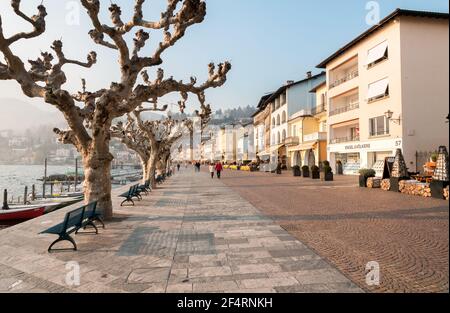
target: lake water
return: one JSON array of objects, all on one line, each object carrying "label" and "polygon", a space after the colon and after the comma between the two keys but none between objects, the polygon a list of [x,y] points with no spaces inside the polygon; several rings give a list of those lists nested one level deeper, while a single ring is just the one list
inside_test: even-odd
[{"label": "lake water", "polygon": [[[0,189],[2,193],[1,197],[3,201],[3,190],[6,189],[8,190],[9,199],[12,195],[15,199],[19,196],[23,198],[24,190],[25,186],[28,186],[28,191],[31,192],[31,187],[34,183],[36,187],[36,193],[42,193],[42,181],[36,180],[44,177],[44,165],[0,165]],[[64,174],[75,171],[75,166],[51,166],[49,165],[47,169],[47,175]],[[78,172],[82,173],[80,168]]]},{"label": "lake water", "polygon": [[[37,194],[41,194],[43,182],[38,180],[44,177],[44,165],[0,165],[0,202],[3,202],[3,190],[8,189],[8,199],[14,198],[14,203],[19,196],[23,199],[25,185],[28,187],[28,192],[31,193],[31,186],[35,184]],[[75,165],[55,166],[49,165],[47,169],[47,175],[75,173]],[[117,177],[126,177],[127,175],[139,173],[141,171],[139,170],[127,168],[125,169],[112,169],[111,174]],[[79,168],[78,173],[83,175],[83,170]],[[50,187],[47,185],[47,193],[50,192]],[[113,185],[113,188],[118,187],[118,185]]]},{"label": "lake water", "polygon": [[[29,187],[27,192],[31,193],[31,186],[35,184],[37,194],[42,194],[42,186],[43,182],[38,180],[44,177],[44,165],[0,165],[0,209],[3,201],[3,190],[8,189],[8,200],[11,200],[11,195],[16,203],[18,196],[23,200],[25,186]],[[47,169],[47,175],[75,173],[75,165],[57,166],[49,165]],[[131,174],[135,174],[141,171],[139,170],[129,168],[127,169],[115,169],[110,172],[117,177],[126,177]],[[78,168],[78,173],[83,174],[82,169]],[[112,188],[120,187],[120,185],[113,185]],[[3,225],[0,225],[0,229],[7,227]],[[47,185],[47,193],[51,190]]]}]

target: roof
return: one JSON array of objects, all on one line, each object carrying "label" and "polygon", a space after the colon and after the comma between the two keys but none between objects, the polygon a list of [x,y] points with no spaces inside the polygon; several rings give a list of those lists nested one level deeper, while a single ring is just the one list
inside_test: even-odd
[{"label": "roof", "polygon": [[336,58],[343,54],[343,53],[363,40],[392,21],[396,18],[402,16],[407,16],[428,18],[449,19],[449,14],[447,13],[432,12],[424,11],[418,11],[401,9],[397,9],[389,15],[383,19],[376,25],[372,27],[346,45],[341,48],[329,57],[320,63],[316,68],[326,68],[326,65]]},{"label": "roof", "polygon": [[266,100],[266,104],[269,103],[275,99],[288,89],[294,86],[305,82],[316,78],[320,76],[325,75],[325,72],[323,71],[318,74],[312,76],[290,84],[287,84],[281,87]]},{"label": "roof", "polygon": [[319,84],[309,91],[310,93],[314,93],[320,88],[324,86],[326,86],[326,81],[323,82]]},{"label": "roof", "polygon": [[266,95],[262,96],[257,106],[257,110],[256,111],[251,117],[255,117],[257,115],[265,109],[267,105],[267,99],[271,97],[273,93],[270,93]]}]

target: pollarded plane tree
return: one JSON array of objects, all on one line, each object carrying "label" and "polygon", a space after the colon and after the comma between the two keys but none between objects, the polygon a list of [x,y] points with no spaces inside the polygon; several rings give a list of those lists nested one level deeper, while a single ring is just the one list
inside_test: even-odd
[{"label": "pollarded plane tree", "polygon": [[175,142],[177,142],[183,135],[185,127],[187,127],[193,122],[190,120],[177,120],[173,119],[169,116],[168,118],[160,120],[144,120],[142,117],[142,113],[145,109],[137,110],[133,111],[134,118],[138,128],[145,134],[150,147],[149,152],[150,154],[145,172],[147,176],[143,179],[151,179],[152,183],[152,187],[156,187],[154,179],[159,161],[160,165],[160,170],[164,170],[162,164],[166,165],[170,155],[170,151]]},{"label": "pollarded plane tree", "polygon": [[[139,116],[144,112],[150,111],[153,112],[158,111],[162,112],[167,111],[168,105],[163,106],[162,108],[158,108],[156,102],[152,108],[144,108],[141,106],[135,110],[135,114],[127,114],[127,118],[126,121],[119,120],[116,124],[111,127],[111,136],[117,139],[129,149],[135,152],[138,156],[142,167],[144,183],[149,177],[148,171],[150,168],[149,162],[151,155],[151,138],[138,126],[137,121],[134,115],[139,114]],[[165,136],[171,135],[169,133]]]},{"label": "pollarded plane tree", "polygon": [[[205,129],[211,120],[212,114],[212,110],[210,104],[205,105],[205,97],[204,93],[198,95],[199,101],[201,104],[201,110],[195,110],[195,114],[200,120],[200,135],[201,141],[200,143],[201,147],[204,143],[203,142],[203,133]],[[189,132],[191,161],[193,161],[194,139],[195,123],[191,123],[188,127]]]},{"label": "pollarded plane tree", "polygon": [[[89,34],[93,41],[103,48],[111,49],[117,52],[120,80],[112,83],[106,88],[91,92],[84,90],[75,95],[63,88],[67,80],[64,69],[68,64],[89,68],[97,62],[96,52],[90,52],[85,63],[67,58],[63,50],[63,43],[58,40],[54,42],[52,48],[55,55],[44,51],[38,59],[26,66],[20,57],[12,51],[14,44],[20,41],[36,38],[45,33],[47,10],[42,4],[38,6],[36,15],[28,16],[20,8],[21,0],[12,0],[11,5],[15,14],[30,24],[34,28],[29,32],[19,32],[9,37],[4,36],[2,21],[0,15],[0,51],[4,58],[4,63],[0,60],[0,80],[13,80],[19,84],[25,96],[32,98],[39,98],[61,111],[67,121],[68,130],[54,129],[61,141],[75,146],[82,157],[85,178],[84,189],[86,202],[97,200],[106,220],[112,217],[110,166],[113,158],[109,150],[110,128],[114,119],[133,111],[142,103],[150,99],[155,99],[174,92],[180,92],[185,100],[188,93],[198,93],[210,88],[219,87],[225,83],[227,74],[231,67],[230,63],[226,62],[216,67],[209,64],[209,78],[202,84],[198,86],[195,77],[188,83],[170,78],[165,79],[163,70],[159,69],[154,79],[145,84],[139,83],[138,76],[142,71],[154,68],[163,63],[162,56],[165,51],[176,44],[191,26],[203,22],[206,14],[206,3],[201,0],[167,0],[167,6],[159,21],[144,21],[143,12],[144,0],[135,0],[134,13],[130,21],[124,22],[121,17],[121,8],[114,3],[109,6],[111,21],[110,26],[100,21],[101,0],[80,0],[82,5],[86,10],[93,27]],[[150,56],[140,56],[140,52],[151,37],[145,30],[162,31],[164,35],[162,40]],[[136,29],[134,40],[131,44],[125,40],[126,35]]]}]

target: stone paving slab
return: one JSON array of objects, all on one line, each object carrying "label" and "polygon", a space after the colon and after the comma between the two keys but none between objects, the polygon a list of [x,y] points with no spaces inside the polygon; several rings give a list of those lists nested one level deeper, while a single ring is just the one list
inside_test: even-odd
[{"label": "stone paving slab", "polygon": [[[37,235],[43,230],[61,221],[65,213],[77,206],[70,207],[7,229],[0,231],[0,292],[92,292],[97,293],[130,292],[156,293],[165,292],[195,293],[208,292],[363,292],[358,287],[301,242],[297,240],[218,180],[211,180],[206,173],[196,173],[186,170],[177,174],[133,207],[120,207],[118,195],[129,187],[114,190],[113,200],[115,216],[98,235],[80,234],[75,236],[79,251],[47,253],[47,247],[56,237],[49,235]],[[79,285],[72,283],[74,264],[79,264]]]}]

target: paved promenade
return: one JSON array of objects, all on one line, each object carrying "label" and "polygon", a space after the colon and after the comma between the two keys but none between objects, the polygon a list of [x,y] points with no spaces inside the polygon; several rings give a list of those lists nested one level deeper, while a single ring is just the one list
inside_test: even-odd
[{"label": "paved promenade", "polygon": [[[218,180],[211,180],[206,173],[194,173],[190,170],[184,170],[168,180],[161,188],[154,191],[134,207],[119,208],[120,199],[114,196],[115,217],[99,235],[79,234],[75,236],[80,251],[47,254],[46,248],[56,237],[49,235],[38,235],[39,232],[61,221],[68,208],[16,226],[0,231],[0,292],[231,292],[362,292],[359,288],[323,259],[270,219],[264,216],[253,206]],[[79,264],[80,276],[80,285],[72,287],[74,264]]]},{"label": "paved promenade", "polygon": [[[232,171],[225,171],[222,182],[226,184],[295,237],[307,245],[338,268],[360,286],[371,292],[449,292],[449,201],[419,197],[384,191],[377,189],[358,188],[358,177],[336,176],[334,182],[323,182],[307,178],[293,177],[291,171],[287,171],[280,175],[265,173],[248,173]],[[364,274],[367,262],[376,261],[380,267],[380,285],[368,286]]]}]

